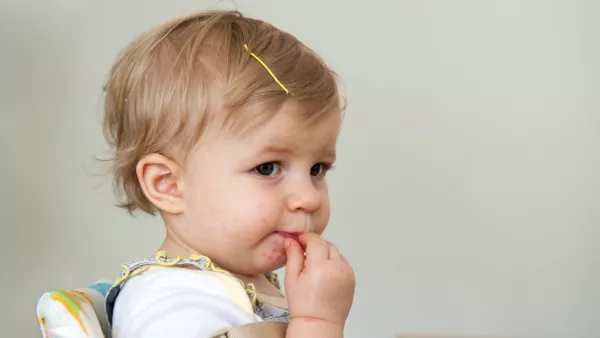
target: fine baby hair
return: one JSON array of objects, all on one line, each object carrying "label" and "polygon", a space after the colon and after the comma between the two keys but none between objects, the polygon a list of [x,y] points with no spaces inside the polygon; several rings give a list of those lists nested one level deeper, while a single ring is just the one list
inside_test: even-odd
[{"label": "fine baby hair", "polygon": [[[152,214],[156,210],[145,196],[137,181],[136,162],[146,154],[156,152],[184,161],[188,153],[200,138],[208,120],[216,114],[226,114],[227,127],[243,132],[269,119],[286,100],[293,100],[303,107],[302,117],[308,120],[317,118],[322,114],[340,106],[340,98],[335,74],[318,55],[294,37],[262,21],[245,17],[237,11],[213,11],[197,13],[168,22],[134,41],[119,58],[112,68],[105,86],[105,105],[104,134],[114,150],[114,180],[123,198],[122,206],[131,211],[139,209]],[[257,110],[245,109],[250,107],[261,107]]]}]

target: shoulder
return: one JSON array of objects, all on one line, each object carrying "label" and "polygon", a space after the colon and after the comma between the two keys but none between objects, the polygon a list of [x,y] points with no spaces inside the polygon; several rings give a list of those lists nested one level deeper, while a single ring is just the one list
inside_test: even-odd
[{"label": "shoulder", "polygon": [[252,306],[244,289],[234,277],[220,273],[178,268],[153,267],[147,271],[128,280],[119,294],[115,304],[113,320],[113,338],[143,337],[207,337],[213,332],[227,327],[243,325],[256,321]]}]

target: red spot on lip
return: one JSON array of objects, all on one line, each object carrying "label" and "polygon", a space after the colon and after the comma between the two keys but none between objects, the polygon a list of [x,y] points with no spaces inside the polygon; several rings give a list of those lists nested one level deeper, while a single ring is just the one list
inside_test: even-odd
[{"label": "red spot on lip", "polygon": [[300,233],[281,232],[276,232],[280,235],[285,238],[290,238],[296,240],[294,241],[299,241],[299,239]]}]

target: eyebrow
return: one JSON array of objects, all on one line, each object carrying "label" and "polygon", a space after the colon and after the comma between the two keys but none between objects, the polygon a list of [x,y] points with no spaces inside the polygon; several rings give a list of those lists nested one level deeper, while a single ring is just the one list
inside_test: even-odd
[{"label": "eyebrow", "polygon": [[290,154],[294,152],[291,148],[283,146],[281,146],[269,145],[261,149],[261,153],[271,153],[286,154]]},{"label": "eyebrow", "polygon": [[326,156],[331,157],[333,162],[335,162],[336,158],[336,153],[335,149],[331,150],[332,149],[329,149],[324,152],[325,157]]},{"label": "eyebrow", "polygon": [[[261,149],[261,153],[286,154],[292,154],[295,152],[292,148],[284,146],[269,145]],[[334,161],[336,158],[336,153],[335,149],[328,149],[322,152],[322,156],[324,156],[331,157]]]}]

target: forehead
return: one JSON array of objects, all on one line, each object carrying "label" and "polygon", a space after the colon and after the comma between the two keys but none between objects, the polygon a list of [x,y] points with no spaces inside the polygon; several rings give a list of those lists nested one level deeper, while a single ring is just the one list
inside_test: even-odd
[{"label": "forehead", "polygon": [[261,158],[268,161],[272,155],[298,156],[318,160],[318,158],[327,158],[335,162],[337,141],[343,113],[339,110],[326,112],[317,118],[308,121],[294,104],[284,104],[276,112],[272,112],[269,117],[255,124],[241,133],[225,126],[221,121],[210,121],[200,139],[196,144],[188,160],[194,163],[209,158],[213,160],[219,159],[249,162]]},{"label": "forehead", "polygon": [[232,115],[226,114],[222,116],[213,116],[204,131],[200,141],[209,142],[217,140],[234,139],[247,141],[258,140],[265,141],[271,139],[280,141],[306,139],[317,139],[322,142],[326,141],[335,142],[339,133],[343,113],[338,109],[333,109],[316,114],[307,110],[299,104],[292,101],[286,101],[276,111],[270,110],[262,106],[258,105],[241,110]]},{"label": "forehead", "polygon": [[280,109],[269,118],[237,135],[242,139],[249,141],[260,141],[267,142],[271,141],[285,143],[294,143],[298,142],[307,143],[335,143],[338,135],[341,123],[341,112],[338,110],[327,111],[315,118],[307,118],[299,106],[293,103],[284,103]]}]

